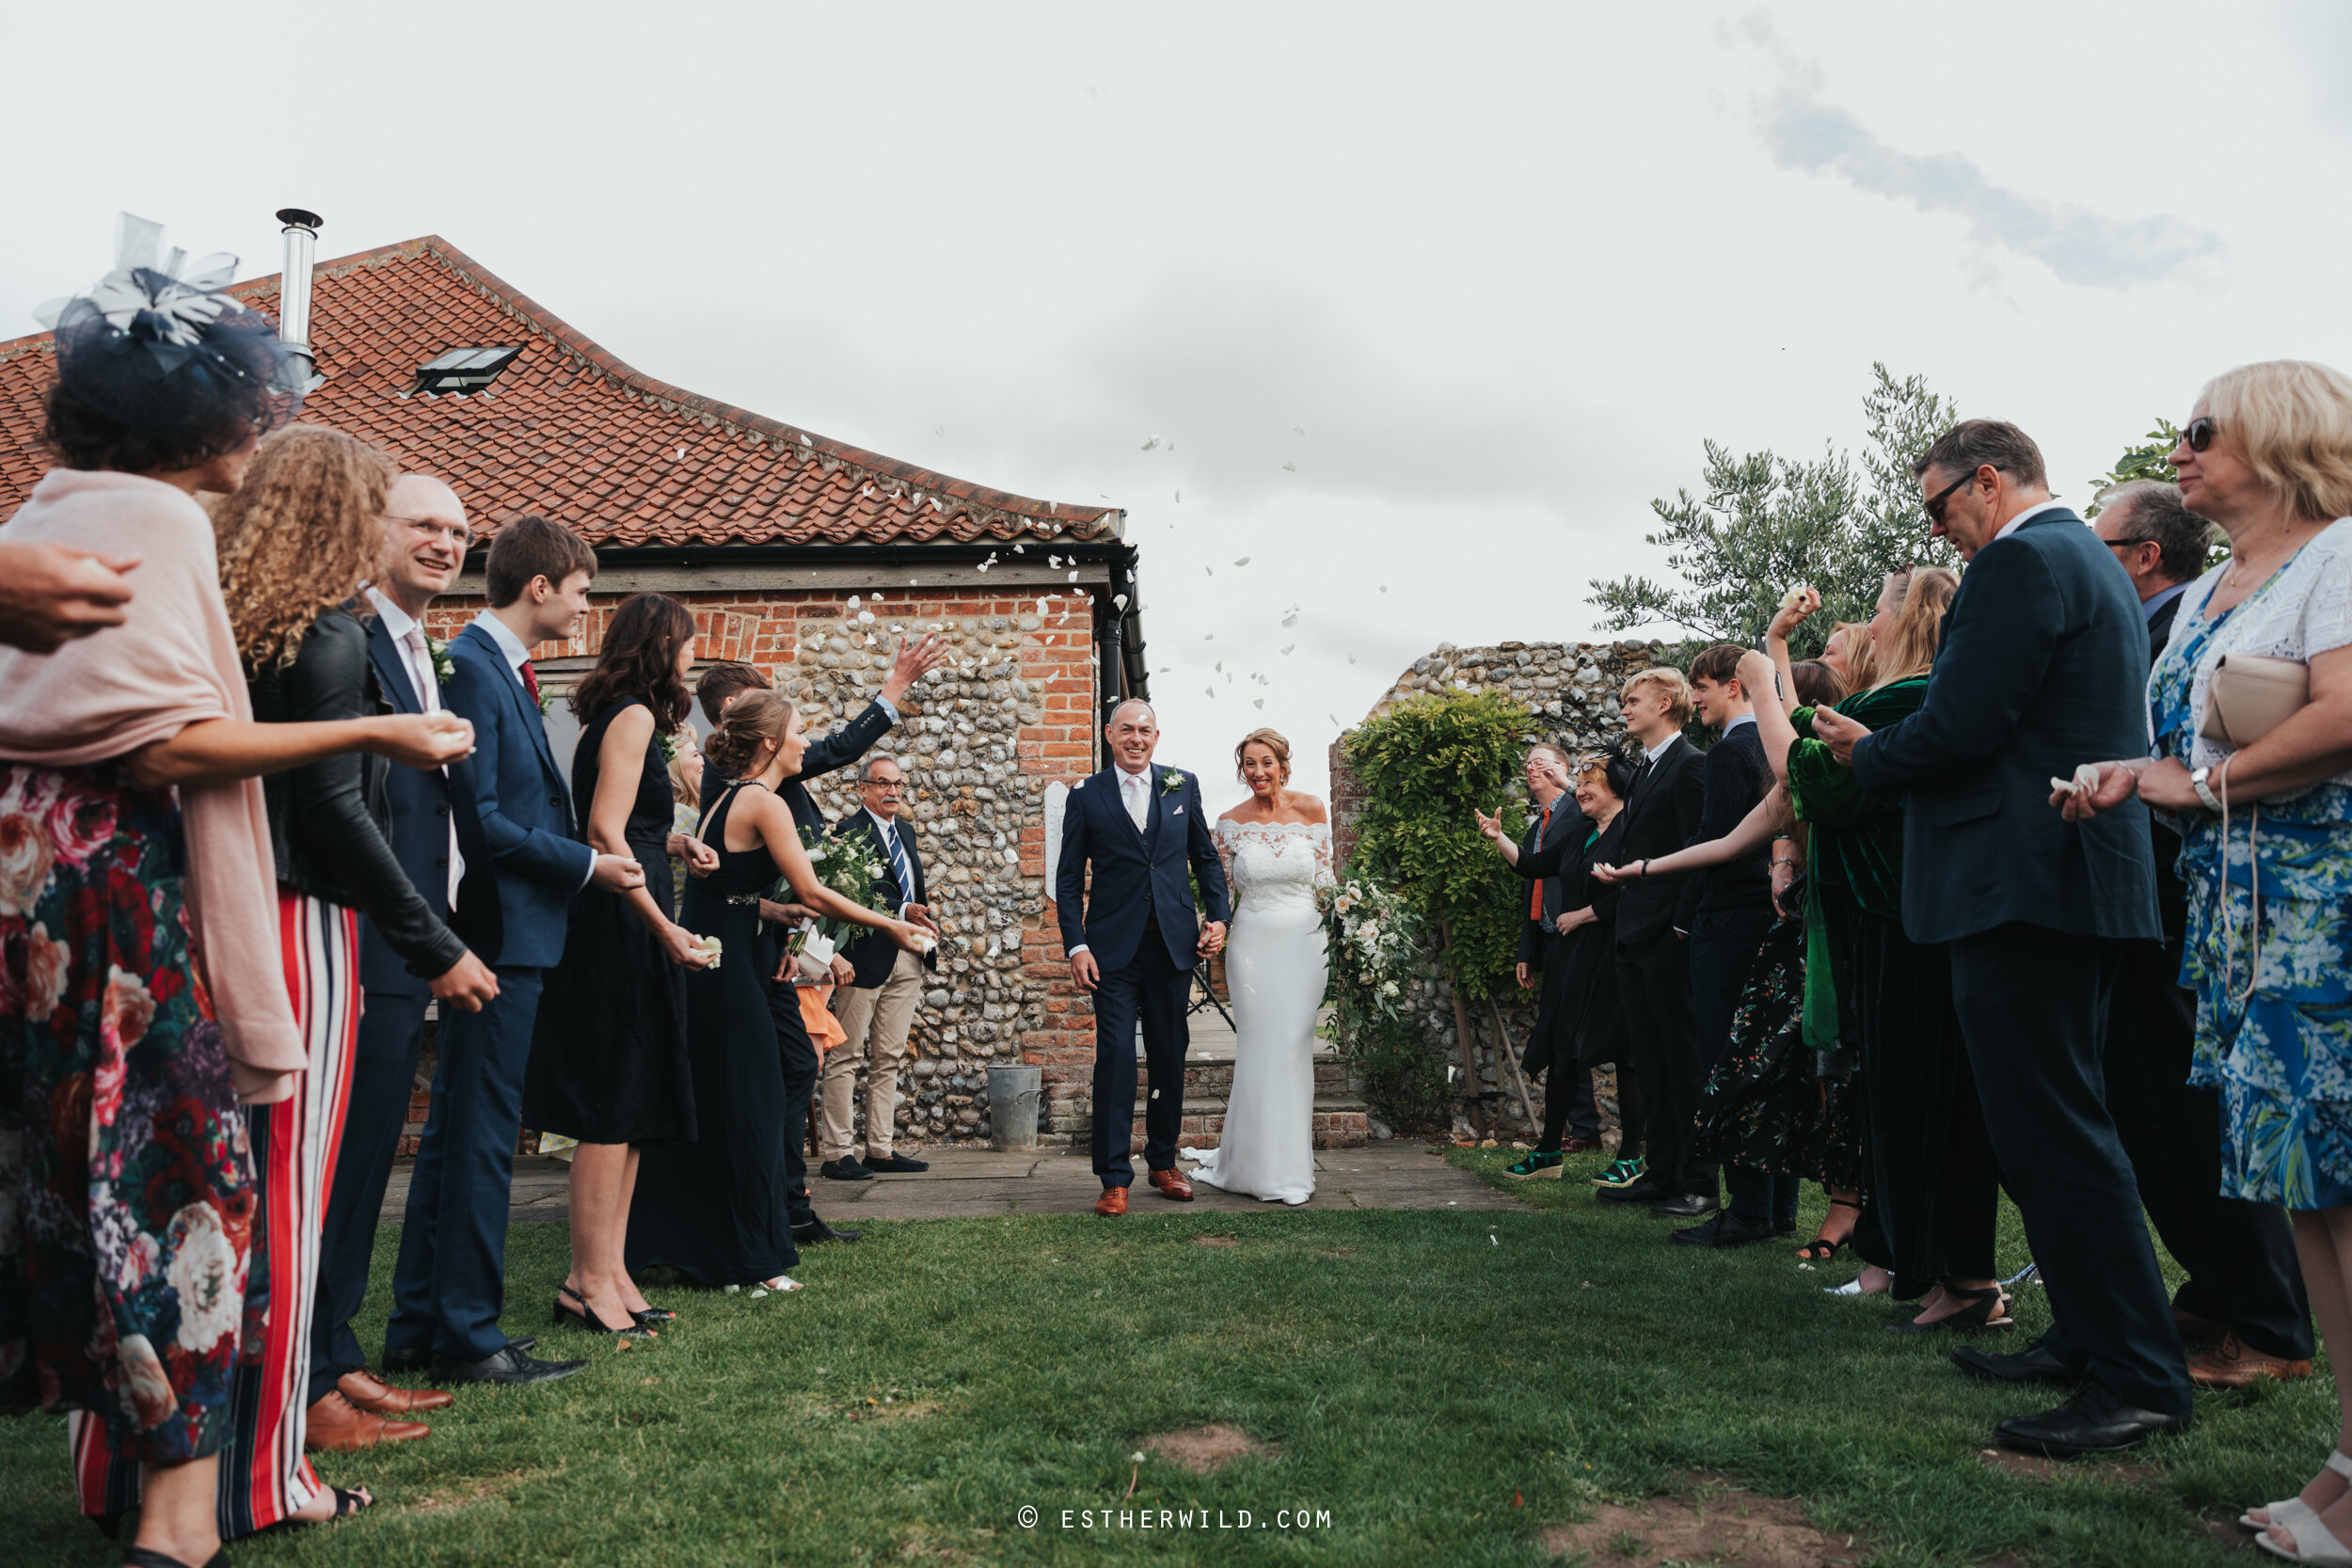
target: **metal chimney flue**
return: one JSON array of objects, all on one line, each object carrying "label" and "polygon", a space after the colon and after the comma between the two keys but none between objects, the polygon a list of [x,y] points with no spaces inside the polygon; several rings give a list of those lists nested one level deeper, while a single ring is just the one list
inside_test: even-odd
[{"label": "metal chimney flue", "polygon": [[317,231],[324,224],[321,216],[302,209],[287,208],[274,214],[283,226],[284,252],[279,303],[280,339],[304,359],[309,388],[315,388],[325,379],[316,372],[316,357],[310,342],[310,316],[313,262]]}]

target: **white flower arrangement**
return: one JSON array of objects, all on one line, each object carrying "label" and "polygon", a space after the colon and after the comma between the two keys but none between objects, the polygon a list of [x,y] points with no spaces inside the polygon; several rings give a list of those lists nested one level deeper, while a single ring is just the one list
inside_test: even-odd
[{"label": "white flower arrangement", "polygon": [[454,672],[453,662],[449,652],[449,642],[445,640],[437,640],[428,635],[426,639],[429,659],[437,685],[445,687],[453,679]]},{"label": "white flower arrangement", "polygon": [[1329,953],[1341,991],[1391,1020],[1401,1016],[1406,984],[1422,960],[1419,919],[1396,892],[1366,878],[1356,877],[1322,891],[1320,897]]}]

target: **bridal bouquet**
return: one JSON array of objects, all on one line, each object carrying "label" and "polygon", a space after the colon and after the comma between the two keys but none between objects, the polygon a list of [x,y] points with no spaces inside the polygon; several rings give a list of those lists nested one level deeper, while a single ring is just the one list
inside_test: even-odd
[{"label": "bridal bouquet", "polygon": [[[819,883],[850,902],[883,913],[893,913],[879,887],[886,874],[878,847],[866,836],[831,838],[803,826],[799,832]],[[830,916],[803,922],[790,940],[787,950],[796,955],[805,952],[821,960],[829,958],[841,941],[865,928]],[[787,882],[780,879],[769,897],[779,903],[795,901]]]},{"label": "bridal bouquet", "polygon": [[1420,918],[1394,891],[1364,878],[1355,878],[1319,891],[1318,897],[1338,987],[1343,1002],[1391,1020],[1404,1016],[1410,976],[1420,958]]}]

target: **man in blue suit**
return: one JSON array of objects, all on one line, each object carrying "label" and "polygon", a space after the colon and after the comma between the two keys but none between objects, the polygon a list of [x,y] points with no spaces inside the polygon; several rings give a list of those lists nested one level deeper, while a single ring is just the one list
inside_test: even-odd
[{"label": "man in blue suit", "polygon": [[544,972],[562,957],[572,896],[589,882],[617,892],[643,885],[643,870],[633,860],[597,854],[580,840],[568,786],[547,740],[530,647],[569,635],[584,613],[596,563],[590,548],[560,524],[525,515],[506,522],[492,544],[485,573],[489,608],[450,644],[449,707],[474,723],[477,747],[469,770],[481,854],[469,863],[457,927],[495,969],[500,994],[484,1010],[443,1018],[428,1117],[412,1178],[394,1283],[394,1311],[386,1334],[388,1370],[413,1370],[429,1360],[436,1380],[522,1384],[568,1375],[587,1363],[537,1361],[501,1332],[504,1244],[523,1080]]},{"label": "man in blue suit", "polygon": [[1871,793],[1906,796],[1903,925],[1913,942],[1949,943],[1954,1001],[2000,1169],[2042,1269],[2055,1326],[2023,1354],[1954,1353],[1963,1370],[1994,1381],[2079,1384],[2076,1395],[2053,1410],[1999,1423],[2003,1444],[2056,1456],[2124,1449],[2185,1423],[2192,1403],[2184,1355],[2130,1164],[2106,1101],[2103,1051],[2115,978],[2132,944],[2161,940],[2147,813],[2135,800],[2088,821],[2069,822],[2050,804],[2051,783],[2088,762],[2145,753],[2149,637],[2126,571],[2077,515],[2049,499],[2042,452],[2026,433],[2008,423],[1971,420],[1942,436],[1915,466],[1932,528],[1971,562],[1947,613],[1922,709],[1876,736],[1826,708],[1815,727]]},{"label": "man in blue suit", "polygon": [[[1068,796],[1055,898],[1073,981],[1094,998],[1097,1041],[1091,1108],[1093,1167],[1104,1189],[1095,1212],[1123,1215],[1134,1174],[1131,1161],[1133,1108],[1136,1081],[1135,1037],[1140,1022],[1152,1087],[1146,1113],[1146,1157],[1151,1183],[1173,1200],[1189,1201],[1193,1188],[1174,1165],[1182,1116],[1186,1004],[1194,962],[1221,949],[1230,907],[1227,885],[1197,783],[1191,776],[1152,764],[1159,735],[1150,705],[1131,699],[1117,706],[1104,731],[1114,765],[1080,783]],[[1208,919],[1203,926],[1192,896],[1186,866],[1198,880]]]},{"label": "man in blue suit", "polygon": [[[344,1129],[325,1215],[312,1334],[310,1398],[314,1408],[339,1392],[362,1414],[358,1419],[311,1421],[310,1446],[361,1447],[425,1433],[413,1422],[384,1422],[449,1402],[446,1393],[389,1388],[366,1371],[367,1358],[351,1326],[365,1298],[377,1227],[421,1051],[427,1006],[438,998],[446,1014],[477,1010],[498,995],[497,978],[471,950],[437,977],[412,973],[373,921],[362,916],[360,960],[364,1005],[357,1038]],[[384,701],[394,713],[427,713],[445,706],[421,621],[427,608],[460,570],[470,536],[462,503],[451,486],[427,475],[402,475],[389,494],[384,561],[366,595],[376,615],[369,629],[369,654]],[[387,783],[391,818],[389,841],[403,871],[438,922],[449,922],[464,858],[460,843],[477,843],[470,800],[470,764],[463,761],[445,769],[389,768]]]}]

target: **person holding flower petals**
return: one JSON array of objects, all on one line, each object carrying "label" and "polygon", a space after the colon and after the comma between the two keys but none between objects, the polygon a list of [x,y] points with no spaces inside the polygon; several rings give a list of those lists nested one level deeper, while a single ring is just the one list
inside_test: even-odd
[{"label": "person holding flower petals", "polygon": [[793,705],[759,688],[730,703],[703,753],[723,784],[707,791],[697,840],[716,852],[716,869],[691,880],[683,902],[683,924],[715,952],[715,961],[686,974],[687,1038],[696,1137],[649,1144],[643,1152],[628,1223],[626,1260],[630,1273],[667,1266],[706,1286],[799,1290],[786,1272],[797,1264],[786,1148],[802,1137],[805,1087],[796,1109],[787,1090],[787,1055],[814,1060],[798,1011],[769,1005],[758,958],[770,947],[758,935],[762,897],[782,873],[796,903],[821,916],[882,930],[904,950],[921,954],[933,940],[920,928],[845,897],[819,880],[778,786],[796,773],[808,745]]}]

